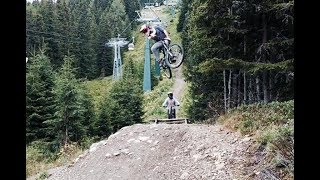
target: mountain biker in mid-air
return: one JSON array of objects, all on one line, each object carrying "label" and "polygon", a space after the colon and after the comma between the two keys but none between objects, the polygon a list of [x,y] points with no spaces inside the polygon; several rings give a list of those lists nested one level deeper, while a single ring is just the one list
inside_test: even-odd
[{"label": "mountain biker in mid-air", "polygon": [[[168,114],[168,119],[171,119],[171,117],[174,118],[176,118],[176,113],[175,108],[176,106],[180,106],[180,104],[178,100],[173,97],[173,93],[172,92],[168,92],[168,97],[167,97],[162,105],[162,106],[167,108]],[[170,114],[170,109],[172,112],[172,117]]]},{"label": "mountain biker in mid-air", "polygon": [[163,46],[163,45],[161,41],[163,40],[166,44],[168,47],[171,41],[171,40],[169,36],[169,33],[163,28],[159,26],[152,26],[145,24],[143,24],[140,29],[140,32],[145,34],[149,39],[153,39],[155,42],[155,43],[151,48],[151,50],[154,55],[156,60],[159,64],[161,67],[163,64],[162,60],[160,63],[160,50]]}]

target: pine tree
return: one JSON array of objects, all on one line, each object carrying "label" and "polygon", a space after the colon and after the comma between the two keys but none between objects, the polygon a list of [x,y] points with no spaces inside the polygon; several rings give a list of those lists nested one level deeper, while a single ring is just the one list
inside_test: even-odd
[{"label": "pine tree", "polygon": [[95,135],[98,136],[102,138],[108,137],[109,135],[113,133],[113,128],[111,125],[111,121],[114,116],[116,116],[116,113],[118,112],[113,111],[113,109],[117,109],[117,104],[107,95],[106,95],[102,104],[101,107],[98,117],[97,121],[95,124]]},{"label": "pine tree", "polygon": [[179,16],[179,20],[177,26],[177,30],[178,32],[182,32],[184,28],[186,25],[186,20],[188,19],[187,16],[188,18],[189,7],[191,7],[190,4],[191,4],[191,0],[181,0],[181,11]]},{"label": "pine tree", "polygon": [[[108,11],[108,19],[106,19],[106,20],[110,27],[112,27],[111,36],[114,37],[118,37],[118,34],[120,34],[120,36],[126,38],[130,38],[130,33],[130,28],[128,26],[130,27],[130,25],[129,19],[127,13],[126,15],[125,6],[123,0],[114,0],[111,5]],[[128,31],[125,29],[129,29]]]},{"label": "pine tree", "polygon": [[33,1],[32,5],[27,6],[26,9],[26,50],[29,56],[30,55],[36,53],[34,52],[40,53],[39,50],[44,44],[44,23],[43,16],[39,13],[41,8],[39,2],[37,3],[33,3],[37,1]]},{"label": "pine tree", "polygon": [[129,60],[124,69],[124,78],[115,83],[110,91],[106,96],[106,99],[102,105],[102,108],[100,116],[99,121],[100,132],[108,132],[110,135],[110,132],[115,132],[125,126],[133,125],[133,124],[142,122],[142,117],[144,113],[142,106],[143,96],[143,92],[141,86],[137,77],[138,75],[136,68],[131,60]]},{"label": "pine tree", "polygon": [[91,96],[85,90],[85,86],[84,88],[82,84],[80,86],[80,90],[79,92],[80,96],[79,100],[81,101],[81,107],[83,108],[82,117],[83,115],[83,120],[81,123],[82,125],[85,129],[85,136],[88,137],[94,137],[95,135],[95,126],[94,128],[97,119],[96,116],[96,114],[94,110],[93,100]]},{"label": "pine tree", "polygon": [[95,25],[94,27],[95,20],[90,8],[90,4],[85,1],[79,1],[76,5],[74,11],[73,18],[75,30],[74,35],[74,39],[78,39],[77,40],[76,46],[71,53],[75,55],[75,65],[78,69],[76,76],[78,78],[86,78],[91,79],[95,77],[96,73],[96,58],[94,52],[95,48],[93,44],[95,39]]},{"label": "pine tree", "polygon": [[47,131],[48,126],[43,122],[52,120],[54,118],[55,108],[53,89],[54,85],[54,77],[53,70],[48,57],[42,53],[34,56],[29,58],[31,59],[28,62],[28,71],[26,75],[26,138],[26,142],[29,143],[33,141],[42,140],[48,141],[52,140],[52,137],[48,136]]},{"label": "pine tree", "polygon": [[70,50],[71,46],[72,46],[71,42],[73,41],[71,37],[71,31],[73,27],[72,28],[71,21],[71,12],[67,4],[66,0],[57,0],[56,4],[57,22],[57,24],[60,26],[57,26],[57,33],[61,36],[58,38],[57,36],[57,38],[59,41],[59,45],[61,50],[61,54],[63,55],[67,55]]},{"label": "pine tree", "polygon": [[[100,74],[100,76],[104,77],[110,75],[112,75],[113,71],[113,62],[112,60],[113,56],[113,52],[111,48],[107,47],[101,47],[97,49],[97,60],[98,70]],[[105,10],[101,15],[100,19],[101,19],[100,23],[98,27],[98,38],[97,40],[98,44],[102,44],[104,45],[108,40],[108,39],[112,38],[111,36],[111,32],[112,28],[108,22],[109,15],[108,14],[108,10]]]},{"label": "pine tree", "polygon": [[108,10],[112,2],[112,0],[93,0],[93,12],[96,20],[96,24],[99,25],[101,21],[102,22],[103,22],[100,18],[103,12],[106,11],[107,8]]},{"label": "pine tree", "polygon": [[[130,21],[130,22],[135,20],[136,18],[137,20],[137,13],[134,11],[139,11],[141,9],[140,4],[138,0],[124,0],[125,7],[126,13],[127,14]],[[131,24],[134,26],[137,24]]]},{"label": "pine tree", "polygon": [[56,137],[56,143],[66,145],[70,143],[71,141],[76,142],[82,139],[85,135],[86,131],[84,125],[82,124],[85,120],[84,119],[84,113],[86,109],[83,106],[83,96],[81,96],[81,91],[79,81],[75,78],[75,74],[73,66],[73,57],[66,56],[64,59],[64,63],[55,79],[55,86],[54,90],[56,97],[57,110],[56,114],[56,120],[46,122],[51,125],[51,133]]},{"label": "pine tree", "polygon": [[42,0],[40,3],[40,9],[39,13],[42,15],[44,23],[44,30],[43,35],[44,39],[47,44],[48,48],[47,52],[46,52],[51,61],[51,62],[55,69],[61,66],[63,60],[63,56],[61,53],[60,44],[61,40],[60,39],[56,37],[61,35],[58,34],[58,27],[56,14],[56,10],[55,3],[51,0]]}]

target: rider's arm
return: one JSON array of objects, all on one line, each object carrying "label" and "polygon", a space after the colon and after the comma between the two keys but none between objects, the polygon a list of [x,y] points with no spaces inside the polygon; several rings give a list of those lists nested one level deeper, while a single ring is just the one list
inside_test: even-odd
[{"label": "rider's arm", "polygon": [[180,106],[180,104],[178,100],[174,98],[175,102],[176,107],[177,106]]},{"label": "rider's arm", "polygon": [[171,40],[171,39],[168,32],[164,29],[165,30],[163,30],[166,36],[165,40],[166,39]]},{"label": "rider's arm", "polygon": [[163,107],[167,107],[168,99],[167,97],[162,105]]},{"label": "rider's arm", "polygon": [[153,32],[149,34],[149,40],[150,38],[153,39],[156,35],[156,31],[154,27],[152,27],[150,31]]}]

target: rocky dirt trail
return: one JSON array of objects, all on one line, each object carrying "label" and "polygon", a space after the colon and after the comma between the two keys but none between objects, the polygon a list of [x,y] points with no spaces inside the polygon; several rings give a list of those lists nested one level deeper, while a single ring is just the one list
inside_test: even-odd
[{"label": "rocky dirt trail", "polygon": [[245,171],[244,165],[247,149],[251,142],[251,137],[242,137],[237,133],[231,132],[219,125],[179,124],[136,124],[121,129],[106,140],[93,144],[88,151],[77,158],[74,163],[49,172],[49,179],[70,180],[137,180],[148,179],[152,180],[183,179],[208,179],[225,180],[244,179],[244,174],[240,174]]}]

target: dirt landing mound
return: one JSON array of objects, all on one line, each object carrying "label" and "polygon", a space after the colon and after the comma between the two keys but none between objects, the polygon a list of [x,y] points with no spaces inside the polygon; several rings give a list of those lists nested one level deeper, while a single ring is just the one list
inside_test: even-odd
[{"label": "dirt landing mound", "polygon": [[93,144],[87,152],[77,159],[73,165],[62,168],[50,175],[49,179],[88,180],[124,180],[128,179],[133,180],[152,179],[156,180],[171,179],[242,179],[239,173],[244,169],[243,165],[246,150],[250,142],[245,137],[243,140],[239,134],[230,132],[226,130],[221,126],[215,125],[173,124],[137,124],[132,126],[124,127],[116,133],[112,135],[106,140]]}]

